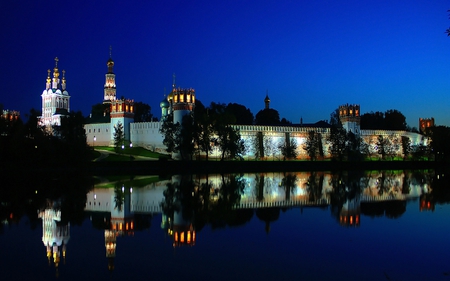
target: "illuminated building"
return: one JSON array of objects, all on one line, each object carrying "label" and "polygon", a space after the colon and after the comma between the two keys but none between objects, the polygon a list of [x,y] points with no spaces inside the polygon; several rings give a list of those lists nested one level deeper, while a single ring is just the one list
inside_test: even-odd
[{"label": "illuminated building", "polygon": [[20,113],[19,111],[11,110],[3,110],[2,117],[3,118],[6,120],[11,121],[15,121],[19,119],[20,117]]},{"label": "illuminated building", "polygon": [[422,133],[424,133],[427,128],[433,127],[435,126],[435,122],[434,118],[419,118],[419,128]]},{"label": "illuminated building", "polygon": [[66,88],[65,70],[62,71],[62,79],[60,79],[60,75],[58,67],[58,58],[55,58],[55,66],[53,70],[53,79],[50,75],[51,72],[49,68],[48,75],[46,81],[46,87],[41,96],[42,98],[42,115],[39,119],[39,125],[49,128],[53,125],[61,126],[61,118],[66,115],[70,112],[70,97]]}]

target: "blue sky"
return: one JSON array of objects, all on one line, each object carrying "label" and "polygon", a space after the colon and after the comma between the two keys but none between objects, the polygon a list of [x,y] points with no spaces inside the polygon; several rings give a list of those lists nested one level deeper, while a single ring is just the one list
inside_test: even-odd
[{"label": "blue sky", "polygon": [[271,107],[279,111],[280,115],[297,124],[301,117],[306,124],[328,119],[331,112],[341,104],[350,103],[360,104],[362,113],[373,111],[399,110],[406,116],[408,125],[418,127],[418,117],[434,117],[437,124],[450,126],[450,40],[444,32],[450,25],[448,17],[449,2],[442,0],[389,1],[376,0],[258,1],[117,1],[113,0],[45,1],[4,0],[0,2],[0,84],[2,88],[0,101],[5,108],[19,110],[23,116],[32,108],[41,109],[41,94],[44,89],[47,70],[54,68],[54,58],[59,57],[59,67],[66,70],[67,85],[71,100],[71,110],[89,114],[91,106],[103,101],[103,89],[110,44],[115,65],[117,95],[151,104],[153,115],[160,117],[159,102],[170,89],[174,72],[177,85],[184,88],[195,88],[199,100],[208,106],[212,101],[225,103],[234,102],[245,105],[255,114],[264,107],[264,99],[267,90],[271,101]]}]

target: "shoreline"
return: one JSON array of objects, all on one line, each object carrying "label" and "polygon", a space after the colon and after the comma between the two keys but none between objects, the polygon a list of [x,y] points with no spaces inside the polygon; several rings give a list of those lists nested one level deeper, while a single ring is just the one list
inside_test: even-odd
[{"label": "shoreline", "polygon": [[95,174],[155,174],[159,175],[164,174],[200,174],[235,173],[282,172],[311,171],[340,171],[363,170],[414,170],[437,169],[445,169],[449,164],[445,162],[425,161],[374,161],[352,162],[346,161],[342,162],[334,161],[124,161],[122,162],[93,162],[88,164],[86,168]]}]

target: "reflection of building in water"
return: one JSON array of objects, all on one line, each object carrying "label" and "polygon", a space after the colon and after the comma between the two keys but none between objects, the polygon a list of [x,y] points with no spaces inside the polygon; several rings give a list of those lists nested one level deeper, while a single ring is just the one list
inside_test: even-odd
[{"label": "reflection of building in water", "polygon": [[435,203],[433,202],[431,197],[430,194],[422,194],[420,197],[420,207],[419,207],[421,212],[424,211],[430,211],[434,212],[435,208]]},{"label": "reflection of building in water", "polygon": [[165,184],[161,183],[152,184],[145,187],[132,189],[134,188],[118,183],[115,188],[95,188],[87,194],[87,198],[85,211],[92,212],[91,218],[98,219],[94,217],[100,213],[98,220],[104,229],[106,256],[108,260],[108,270],[114,270],[114,259],[116,255],[117,237],[133,236],[136,228],[135,216],[141,214],[147,214],[160,213],[160,203],[163,197],[163,191],[165,188]]},{"label": "reflection of building in water", "polygon": [[191,220],[187,220],[183,218],[183,213],[184,207],[179,211],[174,211],[173,219],[168,221],[168,227],[167,231],[170,236],[172,236],[173,242],[173,247],[186,246],[194,246],[196,241],[196,233],[193,225]]},{"label": "reflection of building in water", "polygon": [[[181,176],[173,176],[170,184],[172,184],[174,193],[165,198],[164,207],[166,209],[163,215],[161,227],[166,230],[173,240],[173,247],[188,246],[194,246],[196,241],[196,232],[192,221],[193,219],[193,212],[187,214],[186,207],[181,203],[183,195],[184,194],[179,190],[183,188],[181,185],[183,180]],[[189,179],[187,182],[190,183]],[[193,184],[198,184],[198,182]]]},{"label": "reflection of building in water", "polygon": [[339,213],[339,222],[342,226],[346,226],[350,227],[355,226],[355,227],[360,225],[360,216],[361,212],[360,207],[360,200],[359,196],[352,199],[348,199],[343,205]]},{"label": "reflection of building in water", "polygon": [[61,256],[65,259],[66,253],[66,246],[70,238],[70,223],[65,224],[61,223],[61,211],[49,207],[39,212],[39,216],[42,220],[43,234],[42,240],[47,251],[47,256],[50,264],[53,260],[55,267],[58,267],[60,262]]}]

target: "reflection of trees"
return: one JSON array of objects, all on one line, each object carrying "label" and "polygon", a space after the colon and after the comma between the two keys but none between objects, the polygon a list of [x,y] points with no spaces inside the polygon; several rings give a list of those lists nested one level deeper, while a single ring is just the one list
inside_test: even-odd
[{"label": "reflection of trees", "polygon": [[114,188],[114,197],[115,209],[118,209],[119,212],[123,210],[122,209],[125,197],[124,190],[125,192],[124,184],[120,181],[119,181],[115,183]]},{"label": "reflection of trees", "polygon": [[294,174],[285,173],[283,178],[281,182],[281,186],[284,187],[285,191],[285,200],[288,201],[290,200],[291,194],[292,193],[293,193],[297,183],[298,179],[296,175]]},{"label": "reflection of trees", "polygon": [[264,199],[264,194],[265,178],[263,174],[257,174],[255,175],[255,179],[256,193],[257,191],[256,197],[258,201],[263,201]]},{"label": "reflection of trees", "polygon": [[[23,216],[27,216],[29,220],[29,225],[32,230],[41,225],[41,221],[38,217],[37,210],[41,210],[47,206],[47,202],[60,202],[58,207],[61,212],[61,223],[81,224],[85,217],[84,209],[86,202],[86,195],[92,186],[91,178],[87,175],[80,173],[61,172],[57,174],[52,173],[46,174],[28,171],[25,177],[16,173],[2,173],[2,184],[0,188],[0,221],[6,222],[1,224],[0,225],[0,234],[5,224],[14,223],[18,223]],[[16,171],[21,173],[24,171]]]},{"label": "reflection of trees", "polygon": [[379,217],[384,215],[389,218],[395,219],[400,217],[406,210],[406,201],[394,200],[392,201],[385,201],[379,202],[365,203],[361,204],[361,213],[368,216],[373,217]]},{"label": "reflection of trees", "polygon": [[315,202],[321,199],[322,198],[322,194],[323,184],[324,177],[322,173],[318,174],[317,172],[312,172],[306,184],[307,186],[307,191],[309,195],[309,201],[311,202]]},{"label": "reflection of trees", "polygon": [[241,176],[229,175],[228,176],[222,175],[222,180],[219,187],[215,188],[206,176],[206,182],[199,183],[191,177],[182,177],[178,183],[169,183],[164,193],[165,198],[161,206],[164,214],[168,217],[173,217],[175,211],[183,210],[183,218],[187,221],[192,221],[197,231],[201,229],[204,225],[209,224],[214,228],[221,227],[228,225],[239,225],[248,221],[252,218],[253,213],[245,210],[233,210],[233,207],[238,204],[245,186],[245,181]]},{"label": "reflection of trees", "polygon": [[280,208],[260,208],[256,210],[256,216],[261,220],[265,222],[265,227],[266,233],[269,233],[270,231],[270,223],[275,221],[279,219],[280,212]]},{"label": "reflection of trees", "polygon": [[330,197],[331,209],[332,213],[335,217],[339,218],[342,209],[345,203],[353,201],[360,195],[362,189],[361,185],[361,181],[362,175],[358,172],[340,172],[338,173],[332,174],[331,180],[331,184],[333,188]]}]

